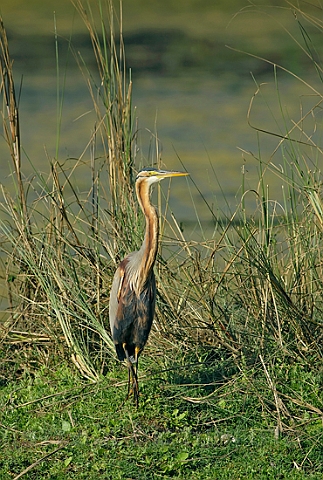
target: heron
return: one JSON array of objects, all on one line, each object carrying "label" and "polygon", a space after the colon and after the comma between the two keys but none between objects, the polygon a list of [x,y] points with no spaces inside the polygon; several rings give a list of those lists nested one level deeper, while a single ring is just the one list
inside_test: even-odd
[{"label": "heron", "polygon": [[114,276],[110,293],[109,314],[111,332],[117,356],[120,361],[126,361],[128,372],[128,391],[126,400],[133,394],[135,404],[138,408],[139,397],[138,373],[138,359],[147,341],[152,325],[155,310],[156,292],[156,284],[154,272],[154,266],[157,254],[159,237],[159,221],[156,209],[150,200],[151,186],[166,178],[184,176],[189,174],[185,172],[158,170],[151,168],[145,168],[138,173],[135,182],[135,188],[138,202],[145,217],[146,225],[144,239],[140,249],[129,254],[120,262]]}]

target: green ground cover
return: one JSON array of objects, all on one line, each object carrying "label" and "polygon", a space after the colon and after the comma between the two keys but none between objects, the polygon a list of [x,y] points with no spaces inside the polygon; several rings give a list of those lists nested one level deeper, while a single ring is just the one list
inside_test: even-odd
[{"label": "green ground cover", "polygon": [[[60,479],[70,478],[143,479],[166,478],[223,479],[255,478],[264,479],[322,479],[323,449],[322,421],[315,413],[297,412],[301,417],[279,438],[275,438],[275,420],[259,404],[258,397],[263,394],[268,409],[274,408],[274,398],[266,399],[265,389],[256,393],[249,379],[232,379],[219,390],[214,386],[203,387],[180,384],[174,374],[165,374],[155,365],[155,372],[147,361],[143,369],[141,404],[137,411],[131,403],[122,404],[126,392],[125,373],[117,364],[106,378],[96,384],[84,383],[74,371],[64,364],[53,369],[43,368],[32,377],[24,374],[19,382],[10,381],[1,388],[1,416],[2,450],[0,464],[0,474],[3,479],[14,478],[26,470],[25,479],[41,478]],[[295,370],[294,382],[302,389],[308,388],[307,396],[315,397],[310,380],[304,381]],[[207,369],[205,365],[195,365],[194,369],[205,375]],[[198,402],[199,396],[208,391],[209,398]],[[188,381],[183,372],[178,368],[176,377],[183,373],[182,382]],[[296,409],[287,400],[286,407]],[[287,366],[281,370],[289,371]]]}]

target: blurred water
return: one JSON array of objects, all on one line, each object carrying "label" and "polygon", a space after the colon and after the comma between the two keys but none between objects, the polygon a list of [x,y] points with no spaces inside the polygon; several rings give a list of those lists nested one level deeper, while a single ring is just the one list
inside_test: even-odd
[{"label": "blurred water", "polygon": [[[181,169],[182,162],[208,203],[227,213],[227,202],[233,210],[241,199],[242,168],[245,173],[246,188],[257,189],[259,162],[245,152],[252,152],[258,156],[258,141],[263,161],[273,160],[278,165],[282,162],[280,149],[271,160],[271,155],[279,142],[279,138],[263,134],[258,137],[255,131],[248,125],[247,116],[249,103],[256,89],[252,79],[238,82],[236,78],[193,77],[167,78],[152,75],[146,75],[138,78],[134,77],[133,104],[139,127],[139,151],[137,157],[138,167],[155,161],[154,137],[157,130],[162,161],[167,169]],[[56,156],[56,141],[58,137],[57,98],[55,75],[49,76],[38,73],[24,75],[20,106],[20,116],[22,137],[24,173],[28,178],[34,174],[34,169],[47,175],[49,171],[49,160]],[[94,128],[95,120],[91,99],[83,78],[76,69],[68,73],[64,88],[63,110],[59,136],[59,159],[78,158],[86,148]],[[251,117],[252,123],[259,128],[276,133],[284,133],[283,119],[273,79],[268,75],[267,84],[262,87],[263,96],[256,97]],[[286,117],[289,124],[299,121],[306,99],[308,110],[317,100],[315,95],[310,96],[310,89],[288,77],[284,77],[279,84],[279,92],[286,109]],[[201,220],[211,220],[210,213],[198,191],[192,186],[191,193],[186,192],[186,183],[176,184],[171,196],[172,207],[181,220],[192,219],[192,197]],[[0,139],[0,168],[2,183],[9,188],[12,182],[10,158],[4,140]],[[281,179],[270,174],[266,180],[270,185],[273,198],[280,199]],[[86,189],[89,184],[87,173],[77,179],[79,190]],[[85,162],[89,160],[90,153],[88,149],[84,156]],[[309,129],[309,135],[314,129],[314,124]]]},{"label": "blurred water", "polygon": [[[185,34],[178,31],[180,17],[176,17],[176,27],[169,15],[161,30],[125,33],[129,63],[132,68],[133,92],[133,103],[139,126],[139,150],[137,158],[138,167],[155,161],[154,140],[157,131],[164,167],[171,169],[180,169],[182,161],[203,196],[192,184],[189,192],[185,182],[176,183],[171,194],[171,207],[180,220],[196,220],[196,213],[201,221],[211,221],[210,206],[218,216],[233,210],[241,199],[241,179],[244,171],[245,189],[258,189],[259,163],[254,157],[261,157],[264,163],[272,161],[278,166],[282,163],[282,154],[280,149],[272,156],[280,140],[276,137],[257,132],[248,125],[247,114],[250,101],[258,88],[248,71],[252,70],[262,89],[255,99],[250,120],[253,126],[282,135],[302,118],[305,111],[310,111],[318,98],[309,87],[297,78],[278,72],[278,89],[272,67],[267,63],[234,54],[224,46],[230,31],[232,44],[247,38],[248,27],[256,25],[245,18],[229,30],[221,11],[214,8],[210,19],[204,16],[203,21],[211,33],[213,24],[221,29],[212,36],[203,36],[197,22],[192,26],[194,35],[189,36],[190,30],[184,28]],[[44,35],[45,27],[40,25],[40,32],[28,32],[28,24],[22,30],[27,36],[16,34],[14,27],[11,2],[5,2],[9,20],[9,39],[15,61],[15,77],[18,86],[22,77],[22,91],[19,102],[23,150],[23,171],[28,178],[35,174],[34,168],[48,176],[50,159],[56,157],[56,144],[59,137],[58,159],[62,161],[67,158],[78,158],[85,150],[84,161],[90,159],[86,148],[94,128],[95,120],[91,99],[84,79],[71,57],[65,74],[66,40],[60,40],[60,74],[58,91],[53,34]],[[290,44],[285,42],[283,51],[278,43],[277,24],[262,15],[256,29],[250,30],[250,37],[259,50],[268,48],[266,39],[271,38],[276,51],[270,53],[273,58],[283,57],[300,68],[299,56],[290,53]],[[0,166],[1,182],[10,189],[12,184],[10,159],[4,140],[0,139]],[[281,200],[281,180],[276,176],[268,173],[266,177],[272,199]],[[320,126],[316,119],[312,125],[309,114],[302,124],[310,136],[319,136]],[[313,66],[305,71],[307,83],[321,89]],[[72,38],[84,48],[87,61],[94,62],[83,36]],[[86,173],[81,173],[76,180],[80,190],[86,190],[89,180]],[[250,213],[257,207],[255,197],[250,195],[246,199]],[[63,102],[62,119],[58,119],[58,103],[57,90]],[[36,8],[37,1],[30,3],[30,9]],[[287,12],[289,20],[295,18]],[[132,25],[129,16],[126,24]],[[184,14],[182,22],[188,21]]]}]

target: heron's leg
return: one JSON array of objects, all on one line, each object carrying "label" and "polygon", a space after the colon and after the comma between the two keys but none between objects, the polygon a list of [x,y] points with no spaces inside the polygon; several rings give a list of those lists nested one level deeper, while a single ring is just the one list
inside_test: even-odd
[{"label": "heron's leg", "polygon": [[134,399],[137,407],[138,407],[139,401],[139,391],[138,372],[138,360],[139,354],[141,349],[140,348],[136,346],[135,349],[133,372],[134,372],[133,379],[133,387]]},{"label": "heron's leg", "polygon": [[[138,387],[137,374],[135,371],[133,364],[130,359],[126,346],[126,342],[125,344],[124,342],[123,347],[126,356],[128,371],[128,389],[126,399],[127,400],[133,392],[135,402],[137,407],[138,407]],[[131,383],[132,384],[132,388],[130,388]]]},{"label": "heron's leg", "polygon": [[135,370],[136,376],[137,378],[138,368],[138,364],[139,354],[141,350],[137,345],[135,348]]},{"label": "heron's leg", "polygon": [[128,399],[132,392],[131,389],[130,384],[131,386],[131,367],[127,359],[128,380],[127,391],[126,401]]},{"label": "heron's leg", "polygon": [[137,373],[138,369],[138,356],[140,351],[140,347],[135,347],[134,359],[131,361],[130,359],[131,365],[131,371],[132,379],[131,377],[132,383],[132,391],[136,407],[138,408],[139,404],[139,385]]},{"label": "heron's leg", "polygon": [[129,356],[126,346],[126,343],[123,343],[123,347],[126,357],[128,373],[128,388],[127,395],[126,399],[128,399],[131,393],[130,391],[130,387],[132,374],[132,365]]}]

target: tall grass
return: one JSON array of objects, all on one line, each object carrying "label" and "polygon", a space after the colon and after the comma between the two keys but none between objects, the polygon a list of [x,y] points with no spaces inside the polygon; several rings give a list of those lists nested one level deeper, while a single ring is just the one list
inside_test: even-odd
[{"label": "tall grass", "polygon": [[[277,436],[303,415],[299,411],[306,411],[316,421],[323,409],[317,390],[322,387],[322,373],[317,372],[322,361],[323,264],[322,259],[323,211],[319,163],[323,149],[302,126],[302,118],[296,123],[284,117],[285,130],[279,133],[280,167],[259,158],[259,181],[257,190],[246,191],[242,180],[241,204],[227,221],[218,222],[216,235],[200,244],[188,242],[174,218],[164,217],[160,220],[177,248],[167,250],[167,241],[163,245],[164,255],[159,255],[156,269],[158,285],[157,315],[145,354],[182,384],[181,395],[191,402],[218,402],[219,391],[227,383],[233,391],[256,397],[263,412],[275,423]],[[96,72],[90,71],[80,55],[76,54],[89,88],[97,118],[88,149],[73,167],[74,171],[86,160],[93,184],[84,199],[79,196],[69,172],[59,159],[51,160],[48,177],[36,176],[36,185],[27,184],[23,177],[19,149],[19,124],[11,61],[4,26],[1,30],[1,88],[4,101],[2,113],[6,137],[13,161],[17,194],[13,199],[4,189],[1,207],[1,249],[6,257],[6,283],[10,308],[2,326],[1,343],[6,346],[3,365],[19,365],[30,372],[34,361],[38,365],[49,361],[52,356],[70,359],[84,376],[95,381],[107,370],[114,352],[108,329],[108,296],[115,265],[123,255],[137,248],[141,241],[143,223],[133,191],[133,178],[138,168],[136,134],[131,101],[132,85],[126,66],[122,32],[122,14],[117,18],[111,1],[98,2],[101,21],[97,26],[90,6],[81,0],[73,1],[88,30],[97,64]],[[265,173],[269,168],[280,176],[284,195],[282,205],[270,197]],[[247,195],[254,196],[257,207],[254,215],[247,214],[244,200]],[[201,386],[197,396],[187,395],[185,384]],[[273,74],[279,100],[279,66],[273,64]],[[27,192],[32,189],[39,194],[29,202]],[[315,116],[318,108],[314,107],[305,114]],[[182,376],[178,377],[178,367],[183,367]],[[316,90],[319,105],[323,97]],[[300,378],[306,376],[306,389]],[[292,137],[296,130],[300,138]]]}]

